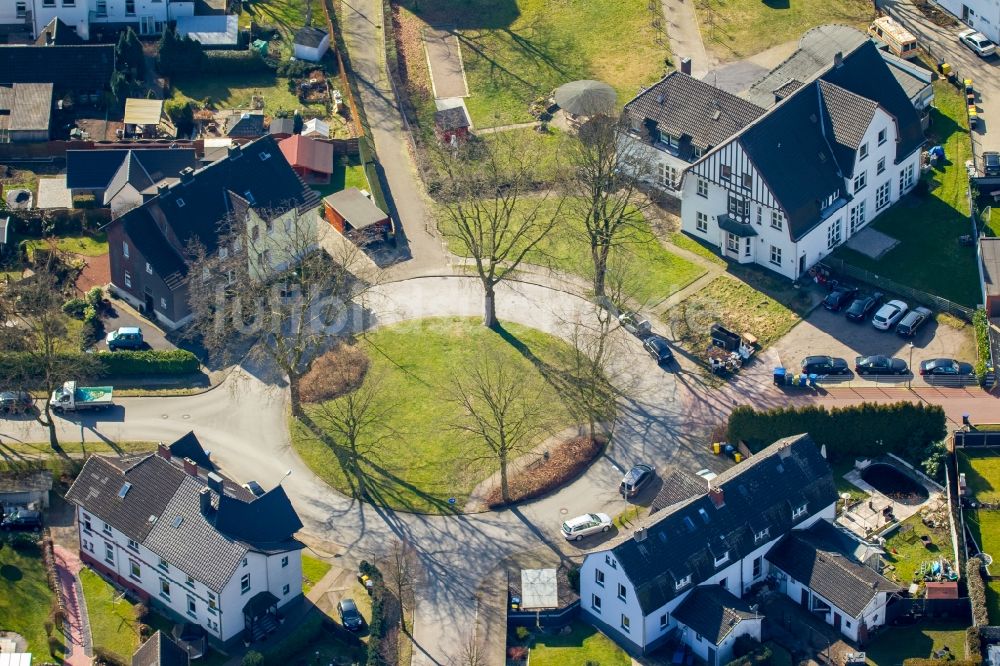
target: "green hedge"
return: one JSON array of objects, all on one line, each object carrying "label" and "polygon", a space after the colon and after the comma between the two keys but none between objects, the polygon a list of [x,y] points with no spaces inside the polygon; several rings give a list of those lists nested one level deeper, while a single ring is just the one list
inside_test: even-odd
[{"label": "green hedge", "polygon": [[977,361],[975,367],[976,376],[982,382],[987,370],[987,366],[992,362],[989,335],[989,325],[985,310],[977,309],[973,316],[973,323],[977,346]]},{"label": "green hedge", "polygon": [[323,615],[317,612],[310,612],[289,635],[271,648],[263,652],[263,659],[265,666],[278,666],[288,663],[290,657],[294,656],[307,646],[319,640],[323,623]]},{"label": "green hedge", "polygon": [[96,355],[103,366],[107,375],[116,376],[142,375],[187,374],[197,372],[200,366],[198,358],[191,352],[184,350],[144,350],[136,351],[100,352]]},{"label": "green hedge", "polygon": [[969,558],[966,567],[967,580],[966,582],[972,610],[973,626],[986,626],[990,624],[986,599],[985,584],[982,572],[983,566],[982,560],[977,556]]},{"label": "green hedge", "polygon": [[778,408],[766,411],[757,411],[749,406],[737,406],[728,418],[727,441],[734,443],[745,441],[751,452],[759,451],[778,439],[801,433],[808,433],[819,446],[826,446],[828,459],[834,462],[893,453],[917,464],[922,462],[936,443],[944,439],[946,434],[944,410],[939,406],[918,403],[901,402],[892,404],[862,404],[829,410],[821,406],[810,406],[798,408]]},{"label": "green hedge", "polygon": [[200,73],[221,75],[255,73],[274,70],[260,55],[256,50],[213,51],[205,51]]}]

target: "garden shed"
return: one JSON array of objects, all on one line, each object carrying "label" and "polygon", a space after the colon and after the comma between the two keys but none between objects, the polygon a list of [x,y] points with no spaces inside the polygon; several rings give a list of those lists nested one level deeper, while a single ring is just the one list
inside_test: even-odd
[{"label": "garden shed", "polygon": [[46,509],[49,505],[49,493],[53,485],[52,473],[47,470],[38,470],[24,473],[10,472],[0,474],[0,505],[6,506],[19,505],[38,505]]},{"label": "garden shed", "polygon": [[328,33],[324,30],[318,28],[306,26],[296,32],[293,42],[294,48],[294,57],[298,59],[313,62],[319,62],[328,51],[330,38]]}]

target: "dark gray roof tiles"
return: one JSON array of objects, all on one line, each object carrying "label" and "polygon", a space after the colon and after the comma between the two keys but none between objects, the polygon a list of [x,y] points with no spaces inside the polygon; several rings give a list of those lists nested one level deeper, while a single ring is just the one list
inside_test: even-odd
[{"label": "dark gray roof tiles", "polygon": [[826,135],[836,155],[843,174],[847,177],[852,177],[856,155],[866,132],[878,108],[877,103],[820,79],[817,83],[822,101],[826,126]]},{"label": "dark gray roof tiles", "polygon": [[[137,150],[108,149],[86,150],[67,150],[67,187],[71,189],[107,189],[125,162],[131,160],[140,165],[147,177],[155,183],[167,178],[177,177],[182,169],[197,166],[196,150],[190,148],[152,148]],[[132,169],[125,169],[128,174]]]},{"label": "dark gray roof tiles", "polygon": [[708,486],[705,480],[693,474],[683,471],[675,471],[663,479],[663,483],[651,506],[651,512],[659,511],[690,499],[706,492]]},{"label": "dark gray roof tiles", "polygon": [[697,586],[673,612],[674,619],[688,627],[693,631],[717,646],[732,632],[741,621],[759,619],[763,618],[751,610],[749,603],[738,598],[721,585],[712,585]]},{"label": "dark gray roof tiles", "polygon": [[95,91],[108,89],[115,64],[114,45],[108,44],[56,45],[41,46],[0,44],[0,83],[53,83],[58,91],[72,90]]},{"label": "dark gray roof tiles", "polygon": [[447,131],[456,129],[469,127],[470,123],[466,115],[464,107],[459,106],[441,110],[435,112],[434,117],[435,127],[442,131]]},{"label": "dark gray roof tiles", "polygon": [[189,656],[187,652],[162,632],[158,630],[138,648],[132,656],[131,666],[189,666]]},{"label": "dark gray roof tiles", "polygon": [[51,20],[40,32],[35,42],[35,46],[56,45],[62,46],[84,44],[84,42],[78,35],[74,29],[57,17]]},{"label": "dark gray roof tiles", "polygon": [[223,534],[255,545],[282,544],[288,542],[294,533],[301,529],[302,525],[283,487],[279,485],[250,502],[239,500],[227,494],[219,499],[218,508],[214,518],[215,528]]},{"label": "dark gray roof tiles", "polygon": [[106,188],[104,201],[107,205],[114,196],[118,194],[126,185],[131,185],[137,192],[141,192],[155,185],[155,181],[150,176],[134,151],[130,150]]},{"label": "dark gray roof tiles", "polygon": [[192,430],[168,446],[172,456],[176,456],[180,458],[188,458],[195,462],[199,467],[210,471],[214,471],[215,467],[206,451],[195,433]]}]

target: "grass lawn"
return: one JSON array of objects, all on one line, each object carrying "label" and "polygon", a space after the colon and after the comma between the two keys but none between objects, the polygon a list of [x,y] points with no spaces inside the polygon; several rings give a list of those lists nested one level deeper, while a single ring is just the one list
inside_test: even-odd
[{"label": "grass lawn", "polygon": [[286,78],[276,76],[271,72],[257,72],[253,73],[204,76],[179,76],[171,78],[172,90],[172,99],[200,102],[209,99],[218,109],[249,109],[252,95],[259,94],[264,97],[264,113],[273,117],[278,110],[291,111],[298,109],[318,111],[325,116],[325,106],[318,104],[305,104],[300,102],[296,94],[288,91]]},{"label": "grass lawn", "polygon": [[651,26],[654,16],[664,22],[659,4],[652,11],[644,0],[564,0],[560,2],[541,0],[404,0],[398,4],[409,27],[400,39],[406,63],[418,63],[407,72],[426,102],[430,87],[420,35],[422,25],[448,25],[457,27],[470,97],[465,100],[475,126],[481,128],[529,121],[528,104],[562,84],[577,79],[603,80],[616,87],[621,105],[633,96],[642,85],[647,85],[663,75],[668,50],[664,33]]},{"label": "grass lawn", "polygon": [[[946,528],[930,528],[923,524],[919,514],[906,519],[899,528],[888,538],[885,546],[886,554],[885,559],[896,568],[895,572],[886,572],[891,579],[895,573],[895,579],[902,584],[907,585],[913,581],[915,573],[919,570],[921,563],[931,561],[938,557],[943,556],[950,561],[952,560],[950,534]],[[931,548],[925,547],[919,538],[924,535],[930,536],[932,540]]]},{"label": "grass lawn", "polygon": [[358,162],[356,158],[352,158],[350,163],[345,165],[335,158],[334,170],[329,184],[323,185],[311,185],[312,189],[319,193],[322,198],[350,187],[355,187],[362,190],[371,191],[364,169]]},{"label": "grass lawn", "polygon": [[964,513],[966,522],[975,541],[983,552],[995,557],[1000,557],[1000,511],[967,509]]},{"label": "grass lawn", "polygon": [[870,495],[848,481],[844,476],[846,474],[853,470],[853,461],[849,460],[830,462],[838,496],[847,493],[851,495],[852,500],[864,498]]},{"label": "grass lawn", "polygon": [[693,0],[706,47],[718,57],[725,60],[747,57],[787,41],[799,39],[804,32],[819,25],[830,23],[853,25],[863,30],[874,16],[871,3],[860,0],[766,0]]},{"label": "grass lawn", "polygon": [[572,626],[572,632],[565,635],[550,635],[542,634],[536,635],[530,647],[529,661],[534,666],[585,666],[589,664],[600,664],[600,666],[627,666],[632,663],[630,657],[611,640],[591,626],[576,621]]},{"label": "grass lawn", "polygon": [[1000,451],[993,449],[978,450],[968,449],[963,449],[958,451],[957,459],[960,473],[965,473],[967,487],[971,495],[979,502],[992,503],[1000,502]]},{"label": "grass lawn", "polygon": [[878,666],[901,666],[904,660],[910,658],[929,658],[933,652],[947,646],[959,660],[965,657],[965,626],[960,623],[935,623],[927,622],[919,625],[887,628],[877,635],[865,648],[868,663]]},{"label": "grass lawn", "polygon": [[727,266],[727,261],[722,257],[710,246],[681,231],[671,232],[669,236],[670,242],[679,247],[689,251],[719,266]]},{"label": "grass lawn", "polygon": [[[629,273],[626,277],[629,295],[642,304],[662,301],[706,273],[701,266],[667,250],[644,222],[631,236],[629,241],[612,251],[622,253],[627,259],[623,264],[627,266]],[[567,203],[561,213],[560,224],[526,258],[526,263],[546,266],[591,280],[593,275],[593,265],[582,219],[573,214],[571,204]],[[459,255],[463,254],[462,242],[449,237],[449,251]],[[557,202],[553,199],[544,203],[543,212],[554,214]],[[443,233],[447,233],[450,222],[440,212],[439,227]]]},{"label": "grass lawn", "polygon": [[25,637],[28,643],[28,651],[35,654],[35,660],[39,662],[54,660],[61,663],[64,655],[62,636],[58,631],[53,631],[53,651],[50,658],[50,646],[44,627],[53,605],[54,596],[47,584],[47,576],[40,549],[34,544],[20,545],[16,548],[8,541],[9,537],[0,537],[0,625],[4,629],[18,632]]},{"label": "grass lawn", "polygon": [[[376,330],[360,343],[371,358],[370,376],[381,377],[381,388],[375,400],[379,412],[390,410],[393,435],[378,445],[377,453],[368,455],[362,464],[367,493],[375,503],[404,510],[438,513],[460,511],[475,485],[497,469],[484,444],[475,437],[450,426],[463,419],[463,410],[449,395],[454,391],[454,377],[468,377],[468,370],[489,350],[523,374],[528,396],[536,395],[547,406],[545,429],[554,433],[585,418],[571,412],[572,401],[560,398],[567,389],[565,371],[571,364],[572,349],[562,341],[536,330],[508,323],[501,332],[485,329],[478,320],[459,318],[437,318],[405,323]],[[292,443],[298,453],[318,476],[342,492],[351,493],[356,479],[339,464],[336,453],[301,425],[292,424]],[[323,420],[320,408],[306,404],[306,413],[318,423]]]},{"label": "grass lawn", "polygon": [[971,156],[964,99],[954,87],[944,81],[934,83],[936,109],[931,109],[931,142],[943,144],[947,164],[934,168],[926,178],[930,178],[930,192],[926,195],[910,194],[870,223],[876,229],[900,241],[898,245],[877,260],[842,246],[833,254],[847,262],[909,286],[935,294],[965,306],[974,307],[980,300],[979,280],[974,248],[959,246],[958,238],[971,232],[967,195],[968,179],[964,165]]},{"label": "grass lawn", "polygon": [[331,568],[331,564],[313,556],[302,554],[302,561],[303,587],[303,593],[308,593],[326,574]]},{"label": "grass lawn", "polygon": [[[59,251],[80,255],[96,257],[108,254],[108,246],[106,234],[101,232],[92,235],[64,236],[56,238],[56,246]],[[28,247],[37,248],[47,248],[49,242],[45,239],[32,239],[27,242]]]},{"label": "grass lawn", "polygon": [[989,581],[986,585],[986,599],[990,624],[993,625],[1000,623],[1000,581]]},{"label": "grass lawn", "polygon": [[113,652],[127,660],[140,644],[138,626],[131,603],[120,596],[114,587],[88,568],[83,568],[79,574],[87,607],[94,645]]},{"label": "grass lawn", "polygon": [[[85,442],[60,440],[60,444],[65,454],[72,455],[120,453],[138,453],[155,450],[157,443],[150,441],[125,441],[112,444],[104,442]],[[37,443],[16,442],[8,439],[0,443],[0,462],[15,463],[33,458],[56,456],[47,442]]]}]

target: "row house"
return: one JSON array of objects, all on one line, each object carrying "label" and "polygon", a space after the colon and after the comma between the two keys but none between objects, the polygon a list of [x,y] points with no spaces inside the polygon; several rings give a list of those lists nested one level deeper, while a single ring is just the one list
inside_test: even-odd
[{"label": "row house", "polygon": [[85,41],[98,41],[102,38],[112,38],[121,30],[131,26],[139,35],[149,36],[160,35],[167,24],[180,18],[194,15],[194,0],[0,0],[0,27],[9,32],[15,31],[29,33],[34,37],[40,37],[53,20],[57,20],[75,30],[77,37]]}]

